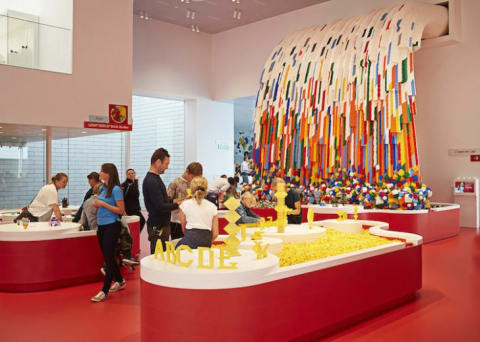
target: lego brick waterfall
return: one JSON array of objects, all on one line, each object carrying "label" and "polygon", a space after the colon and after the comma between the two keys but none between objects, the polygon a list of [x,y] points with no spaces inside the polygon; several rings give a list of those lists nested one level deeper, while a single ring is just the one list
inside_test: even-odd
[{"label": "lego brick waterfall", "polygon": [[[284,208],[285,188],[277,187],[276,219],[261,221],[257,227],[237,227],[236,201],[229,200],[224,218],[228,223],[223,230],[228,234],[210,248],[202,247],[195,251],[184,245],[177,249],[171,241],[164,249],[159,243],[155,254],[141,260],[141,330],[143,342],[160,339],[181,341],[198,340],[252,341],[311,340],[413,299],[422,285],[422,237],[416,234],[393,231],[388,223],[362,218],[364,206],[354,208],[353,218],[347,210],[342,212],[337,223],[330,220],[312,222],[314,207],[307,216],[308,224],[287,225],[285,217],[289,209]],[[259,181],[269,183],[273,177],[289,178],[297,185],[310,186],[340,172],[359,181],[360,190],[370,184],[378,184],[403,174],[395,183],[420,183],[414,119],[417,112],[415,104],[416,93],[413,70],[413,51],[420,46],[422,36],[442,34],[447,24],[447,10],[441,6],[409,4],[298,31],[285,38],[272,52],[261,75],[256,108],[254,158],[257,164]],[[270,239],[282,240],[281,245],[269,248]]]}]

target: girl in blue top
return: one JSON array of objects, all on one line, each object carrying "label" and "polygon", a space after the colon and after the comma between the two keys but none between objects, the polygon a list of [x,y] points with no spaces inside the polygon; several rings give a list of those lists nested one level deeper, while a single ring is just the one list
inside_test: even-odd
[{"label": "girl in blue top", "polygon": [[[97,215],[97,221],[98,225],[97,236],[105,261],[105,276],[104,285],[101,291],[95,296],[90,299],[94,302],[100,302],[106,299],[108,292],[115,292],[126,287],[126,283],[121,274],[119,266],[115,258],[115,248],[120,234],[121,228],[120,216],[125,214],[125,208],[122,189],[120,187],[118,172],[116,166],[111,163],[106,163],[102,165],[99,178],[103,183],[100,194],[97,199],[92,204],[98,208]],[[112,281],[116,282],[110,287]]]}]

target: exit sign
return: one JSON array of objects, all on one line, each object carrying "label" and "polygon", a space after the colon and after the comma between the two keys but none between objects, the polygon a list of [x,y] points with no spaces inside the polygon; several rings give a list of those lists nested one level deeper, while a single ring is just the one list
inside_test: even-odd
[{"label": "exit sign", "polygon": [[480,154],[473,154],[475,155],[471,155],[470,158],[471,162],[480,162]]}]

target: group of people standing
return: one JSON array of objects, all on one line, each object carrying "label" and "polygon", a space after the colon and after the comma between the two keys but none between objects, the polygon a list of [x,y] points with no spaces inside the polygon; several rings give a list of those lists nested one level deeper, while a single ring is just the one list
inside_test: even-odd
[{"label": "group of people standing", "polygon": [[[236,188],[239,179],[223,176],[214,180],[210,186],[203,176],[203,166],[197,162],[190,163],[183,174],[170,183],[168,190],[160,176],[169,168],[170,156],[166,149],[158,148],[151,156],[151,163],[142,185],[142,191],[148,216],[146,223],[151,252],[153,255],[158,239],[164,247],[168,240],[178,240],[176,246],[186,245],[193,249],[200,247],[210,247],[218,234],[218,223],[217,208],[218,200]],[[127,169],[127,179],[121,184],[116,166],[111,163],[106,163],[101,166],[100,173],[92,172],[87,176],[90,187],[74,220],[82,223],[84,229],[96,229],[99,244],[105,260],[105,277],[103,287],[91,300],[96,303],[106,299],[108,294],[125,288],[126,283],[121,274],[115,251],[121,230],[121,215],[139,215],[142,230],[145,223],[139,201],[139,186],[134,169]],[[26,210],[30,215],[38,220],[47,221],[54,214],[62,222],[58,199],[58,190],[66,187],[69,177],[62,172],[53,177],[50,183],[42,188]],[[241,195],[241,204],[237,211],[241,216],[238,223],[250,223],[260,220],[260,217],[252,212],[251,208],[255,203],[255,198],[251,193],[247,192]],[[288,206],[292,208],[291,217],[296,219],[300,210],[299,202],[293,192],[286,200]],[[276,190],[277,183],[282,180],[276,179],[272,185],[272,190]]]}]

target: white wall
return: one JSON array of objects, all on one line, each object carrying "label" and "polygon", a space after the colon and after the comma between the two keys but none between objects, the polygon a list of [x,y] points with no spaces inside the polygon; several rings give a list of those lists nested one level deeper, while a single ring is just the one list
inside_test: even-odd
[{"label": "white wall", "polygon": [[132,81],[132,22],[133,0],[101,0],[101,6],[97,0],[74,1],[73,60],[73,74],[69,75],[0,65],[0,122],[68,127],[83,127],[83,123],[91,114],[106,115],[108,111],[108,104],[127,104],[131,109]]},{"label": "white wall", "polygon": [[146,21],[134,16],[133,81],[133,92],[137,95],[185,100],[185,165],[194,161],[202,163],[204,170],[204,175],[209,182],[216,176],[225,173],[233,176],[233,151],[225,151],[217,149],[216,141],[230,141],[233,149],[233,104],[210,100],[210,63],[211,35],[202,33],[194,33],[189,29],[151,19]]},{"label": "white wall", "polygon": [[183,99],[197,97],[210,97],[209,84],[209,72],[211,35],[203,33],[194,33],[189,29],[151,19],[146,21],[134,16],[133,59],[133,88],[135,94],[144,96],[167,97]]},{"label": "white wall", "polygon": [[[213,101],[203,98],[199,98],[186,101],[185,134],[185,144],[186,148],[185,163],[187,164],[193,161],[199,161],[203,166],[203,175],[210,182],[216,177],[226,173],[229,176],[233,176],[234,170],[234,157],[233,153],[234,139],[234,108],[233,104]],[[218,149],[218,143],[231,145],[231,150]]]},{"label": "white wall", "polygon": [[452,157],[448,155],[448,148],[480,148],[480,109],[478,105],[480,82],[480,72],[477,64],[480,59],[480,24],[477,17],[480,12],[480,1],[474,0],[463,0],[461,13],[462,21],[462,43],[440,48],[422,49],[415,54],[415,72],[418,93],[417,98],[418,115],[416,119],[421,174],[427,184],[431,185],[436,200],[443,201],[453,201],[453,179],[458,176],[473,176],[480,177],[480,162],[470,162],[470,157]]}]

